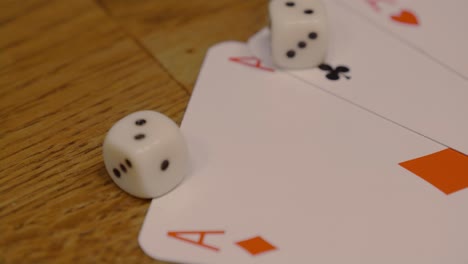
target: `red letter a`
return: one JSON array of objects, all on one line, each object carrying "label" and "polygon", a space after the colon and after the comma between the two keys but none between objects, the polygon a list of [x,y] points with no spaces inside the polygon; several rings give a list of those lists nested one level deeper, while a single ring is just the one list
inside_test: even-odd
[{"label": "red letter a", "polygon": [[263,70],[273,72],[274,70],[275,69],[265,67],[262,65],[261,64],[261,60],[255,57],[232,57],[228,60],[235,62],[248,66],[257,68]]},{"label": "red letter a", "polygon": [[[170,230],[167,235],[174,238],[202,247],[212,250],[217,251],[220,249],[203,243],[206,234],[223,234],[226,232],[222,231],[175,231],[171,232]],[[199,235],[198,240],[199,241],[192,240],[188,238],[182,237],[184,235],[192,235],[195,234]]]}]

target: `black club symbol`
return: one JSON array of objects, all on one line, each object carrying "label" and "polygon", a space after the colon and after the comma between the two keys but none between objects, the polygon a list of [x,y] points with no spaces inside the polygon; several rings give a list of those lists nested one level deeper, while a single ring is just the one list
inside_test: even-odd
[{"label": "black club symbol", "polygon": [[344,74],[344,73],[348,73],[350,70],[348,67],[340,65],[335,68],[327,64],[320,64],[319,67],[322,70],[328,72],[326,76],[329,80],[331,80],[335,81],[340,79],[340,76],[344,76],[347,80],[351,79],[351,77]]}]

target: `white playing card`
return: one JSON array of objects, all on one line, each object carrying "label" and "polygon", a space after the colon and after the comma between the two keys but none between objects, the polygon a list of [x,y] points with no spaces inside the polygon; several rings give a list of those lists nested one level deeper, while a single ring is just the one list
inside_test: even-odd
[{"label": "white playing card", "polygon": [[139,237],[140,245],[147,254],[157,259],[183,263],[220,263],[227,264],[254,263],[258,264],[309,263],[392,264],[396,263],[433,264],[447,263],[462,264],[468,261],[467,192],[461,190],[447,195],[399,164],[403,162],[443,150],[443,146],[328,94],[303,82],[280,73],[273,73],[257,63],[245,63],[251,55],[246,45],[234,41],[213,46],[208,52],[181,127],[188,143],[193,161],[193,172],[182,185],[164,197],[153,200]]},{"label": "white playing card", "polygon": [[447,0],[445,1],[433,0],[361,0],[357,1],[339,0],[342,4],[347,6],[350,11],[359,13],[370,19],[370,21],[385,30],[387,30],[408,44],[413,46],[416,52],[420,52],[432,58],[437,63],[439,63],[462,75],[468,81],[468,35],[464,33],[468,24],[468,17],[466,13],[468,9],[468,1],[462,0]]},{"label": "white playing card", "polygon": [[[400,125],[456,150],[468,154],[468,123],[466,119],[468,112],[468,81],[435,62],[423,54],[415,51],[410,46],[406,45],[393,35],[376,27],[364,18],[350,11],[344,6],[330,0],[326,4],[331,26],[331,37],[329,53],[326,63],[329,64],[330,70],[313,69],[298,71],[287,71],[292,75],[308,82],[344,99],[352,102],[371,112],[375,113]],[[249,47],[255,55],[261,58],[265,65],[272,68],[269,49],[269,31],[265,28],[249,40]],[[340,65],[348,67],[350,71],[341,73],[336,71]]]}]

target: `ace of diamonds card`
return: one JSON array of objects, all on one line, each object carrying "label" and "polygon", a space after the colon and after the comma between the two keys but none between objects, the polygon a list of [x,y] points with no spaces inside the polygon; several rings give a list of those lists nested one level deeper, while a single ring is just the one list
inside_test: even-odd
[{"label": "ace of diamonds card", "polygon": [[302,71],[277,70],[270,62],[266,46],[252,39],[248,45],[232,42],[216,45],[208,52],[181,128],[190,146],[193,169],[187,180],[176,190],[152,203],[140,235],[140,244],[147,254],[157,259],[183,263],[357,263],[361,264],[380,263],[468,263],[468,216],[467,211],[468,159],[464,152],[467,146],[463,136],[466,93],[466,53],[462,51],[468,39],[462,34],[465,2],[453,0],[445,2],[428,1],[376,0],[348,1],[330,0],[326,2],[333,28],[333,38],[325,67]]},{"label": "ace of diamonds card", "polygon": [[[468,262],[467,193],[464,189],[467,185],[466,156],[428,139],[299,80],[265,66],[254,58],[245,44],[232,42],[215,45],[209,50],[183,121],[182,130],[187,139],[192,159],[192,172],[183,184],[167,195],[152,202],[139,238],[143,251],[157,259],[180,263],[336,263],[449,263],[460,264]],[[436,165],[453,173],[451,189],[440,185],[445,179],[423,169]]]}]

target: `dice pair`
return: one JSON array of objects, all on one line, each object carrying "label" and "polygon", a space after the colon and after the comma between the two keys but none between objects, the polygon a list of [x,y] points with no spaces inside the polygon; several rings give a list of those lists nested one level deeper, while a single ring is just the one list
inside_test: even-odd
[{"label": "dice pair", "polygon": [[151,111],[141,111],[129,115],[118,121],[109,131],[104,141],[103,148],[103,155],[106,168],[113,181],[123,190],[135,196],[142,198],[154,198],[165,194],[176,187],[181,182],[188,171],[188,152],[184,138],[178,126],[169,118],[157,112]]},{"label": "dice pair", "polygon": [[312,68],[317,66],[323,62],[325,58],[328,44],[328,38],[327,17],[325,8],[322,2],[318,0],[271,0],[269,6],[271,33],[271,39],[272,57],[275,64],[281,68],[292,69]]}]

